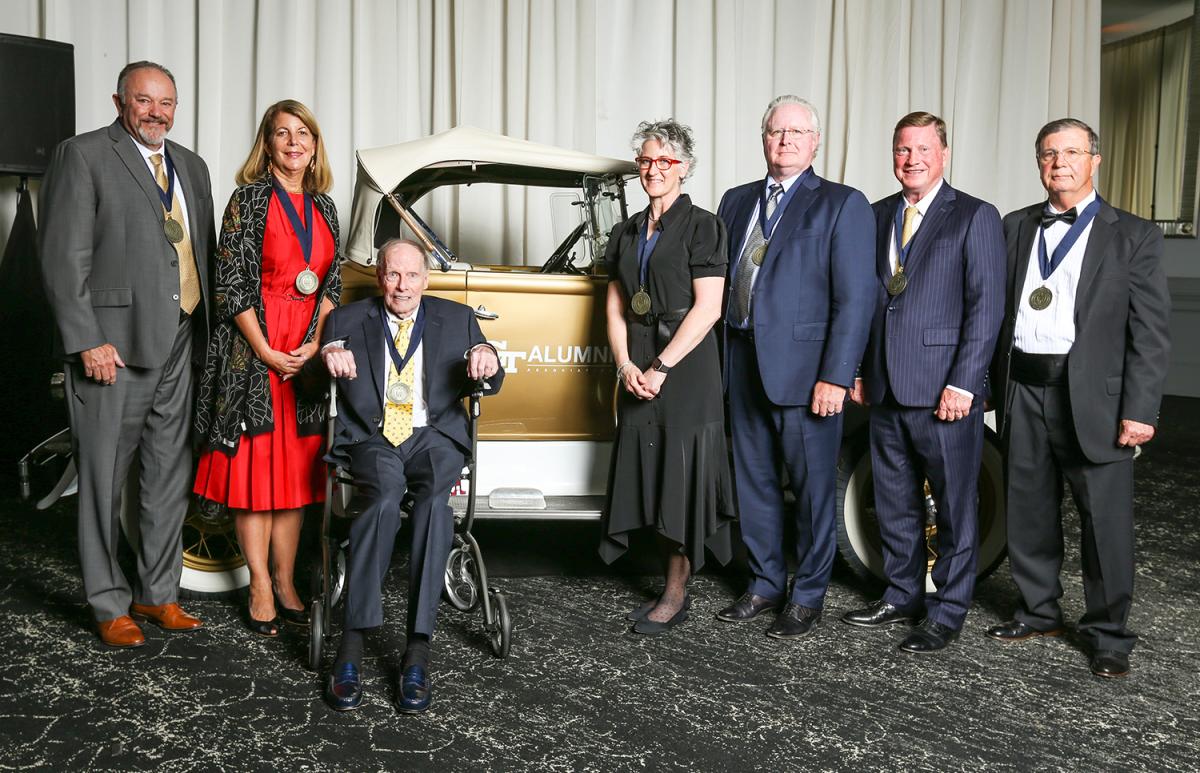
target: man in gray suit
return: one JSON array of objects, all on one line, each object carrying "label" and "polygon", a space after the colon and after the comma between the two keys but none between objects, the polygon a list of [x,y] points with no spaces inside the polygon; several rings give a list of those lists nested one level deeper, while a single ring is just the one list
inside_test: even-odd
[{"label": "man in gray suit", "polygon": [[1160,262],[1164,236],[1154,224],[1110,206],[1097,195],[1092,183],[1101,161],[1098,135],[1084,122],[1068,118],[1050,122],[1040,130],[1034,145],[1046,200],[1009,214],[1003,219],[1008,248],[1007,310],[992,368],[998,423],[1006,449],[1008,551],[1011,573],[1022,597],[1014,618],[988,630],[989,637],[1007,643],[1063,634],[1061,568],[1063,553],[1060,505],[1064,478],[1069,484],[1082,521],[1081,559],[1086,610],[1076,631],[1091,651],[1091,672],[1100,677],[1125,677],[1136,636],[1126,625],[1133,593],[1133,458],[1135,448],[1153,439],[1169,360],[1169,291]]},{"label": "man in gray suit", "polygon": [[[181,570],[181,529],[187,507],[193,462],[189,438],[192,410],[192,352],[203,351],[207,328],[208,258],[214,235],[210,180],[206,164],[195,154],[165,138],[173,124],[177,95],[173,75],[159,64],[143,61],[127,65],[120,73],[114,100],[119,116],[111,125],[64,141],[55,149],[42,189],[39,245],[46,291],[56,319],[65,366],[68,407],[79,482],[79,544],[85,592],[103,642],[109,646],[136,647],[146,642],[132,615],[171,631],[194,630],[202,625],[175,603]],[[122,487],[136,451],[140,456],[139,544],[137,550],[138,586],[133,590],[117,562]]]}]

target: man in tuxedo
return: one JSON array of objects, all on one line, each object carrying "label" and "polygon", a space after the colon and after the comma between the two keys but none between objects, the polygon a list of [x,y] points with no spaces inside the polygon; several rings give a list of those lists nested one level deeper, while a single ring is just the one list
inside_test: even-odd
[{"label": "man in tuxedo", "polygon": [[[950,155],[944,121],[928,112],[914,112],[901,118],[893,132],[894,172],[902,191],[874,203],[877,239],[874,293],[878,301],[860,381],[856,381],[851,399],[871,405],[869,428],[876,512],[880,529],[887,586],[882,598],[865,608],[849,612],[841,619],[851,625],[872,627],[921,621],[900,644],[901,651],[923,653],[942,650],[958,636],[972,599],[976,573],[978,486],[983,441],[986,376],[1001,321],[1003,298],[1004,245],[999,214],[994,206],[952,188],[942,177]],[[925,491],[927,481],[936,505],[936,557],[932,570],[935,592],[925,595],[927,553]]]},{"label": "man in tuxedo", "polygon": [[332,311],[324,328],[322,357],[329,374],[338,380],[339,394],[336,433],[327,460],[348,468],[368,506],[350,525],[344,633],[326,692],[327,701],[338,711],[357,708],[362,698],[360,675],[364,631],[383,625],[381,590],[401,521],[400,505],[407,494],[413,501],[406,644],[396,705],[404,714],[426,711],[431,701],[428,659],[446,563],[453,540],[453,515],[448,503],[450,489],[459,479],[470,445],[468,418],[462,403],[477,379],[491,379],[487,394],[498,392],[504,375],[494,348],[485,340],[471,309],[460,303],[422,295],[429,282],[428,256],[418,243],[394,238],[380,247],[376,271],[382,297],[365,299]]},{"label": "man in tuxedo", "polygon": [[1082,518],[1081,559],[1086,610],[1076,630],[1091,651],[1091,672],[1100,677],[1125,677],[1136,636],[1127,626],[1133,588],[1133,458],[1136,447],[1153,439],[1168,365],[1170,297],[1162,266],[1163,237],[1156,225],[1108,205],[1096,193],[1092,182],[1101,161],[1098,136],[1086,123],[1065,118],[1044,125],[1035,140],[1036,158],[1048,199],[1009,214],[1003,222],[1007,245],[1007,309],[992,369],[998,397],[998,422],[1006,448],[1006,484],[1009,563],[1021,599],[1014,619],[988,629],[988,636],[1006,643],[1063,633],[1060,574],[1063,555],[1060,504],[1064,477]]},{"label": "man in tuxedo", "polygon": [[[766,634],[783,639],[806,636],[819,621],[836,548],[835,484],[845,397],[865,347],[873,304],[871,265],[874,247],[874,222],[866,199],[858,190],[820,178],[811,167],[821,139],[817,112],[808,102],[789,94],[771,101],[762,119],[762,140],[767,176],[734,188],[724,194],[718,213],[730,231],[730,282],[726,304],[725,389],[728,397],[741,532],[748,551],[752,577],[744,595],[716,615],[721,621],[743,622],[782,607]],[[795,497],[797,567],[789,596],[784,538],[785,503],[781,467]]]},{"label": "man in tuxedo", "polygon": [[[41,193],[40,252],[44,282],[59,334],[58,354],[65,358],[66,393],[79,486],[79,543],[84,589],[103,643],[119,648],[144,645],[144,634],[132,617],[151,620],[166,631],[191,631],[202,625],[176,603],[182,567],[181,534],[194,467],[190,437],[193,402],[192,351],[203,352],[207,335],[208,259],[215,233],[209,174],[203,159],[165,137],[172,127],[178,98],[172,74],[160,65],[142,61],[129,64],[121,72],[113,99],[119,117],[110,125],[63,141],[54,151]],[[122,488],[136,452],[140,457],[140,499],[138,505],[137,587],[133,590],[117,562]]]}]

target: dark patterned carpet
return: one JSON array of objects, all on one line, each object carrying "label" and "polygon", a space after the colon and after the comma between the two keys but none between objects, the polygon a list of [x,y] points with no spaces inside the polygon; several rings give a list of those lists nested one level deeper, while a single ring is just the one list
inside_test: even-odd
[{"label": "dark patterned carpet", "polygon": [[[553,575],[501,577],[515,620],[514,646],[508,661],[491,657],[479,619],[443,607],[434,659],[435,705],[424,717],[402,717],[391,707],[402,641],[402,571],[386,599],[389,624],[368,646],[366,699],[360,711],[337,715],[320,700],[320,678],[303,667],[305,639],[294,631],[275,641],[257,638],[242,626],[238,601],[191,602],[187,607],[209,622],[200,633],[168,635],[148,629],[149,646],[135,651],[106,651],[91,632],[77,574],[72,500],[43,515],[10,497],[0,500],[0,768],[58,770],[707,770],[1111,770],[1192,771],[1200,767],[1200,684],[1197,498],[1200,493],[1200,400],[1169,399],[1164,407],[1162,434],[1137,463],[1138,584],[1132,624],[1142,637],[1129,679],[1106,681],[1090,676],[1086,655],[1068,639],[1004,646],[983,638],[985,627],[1007,616],[1016,593],[1005,566],[981,584],[961,640],[940,656],[907,657],[894,650],[901,632],[862,631],[840,624],[835,616],[872,596],[844,570],[835,575],[822,627],[809,639],[786,644],[763,637],[766,622],[735,626],[716,622],[711,614],[741,589],[738,572],[698,576],[692,619],[662,638],[631,635],[622,616],[653,587],[635,559],[607,570],[594,557],[595,525],[481,525],[476,532],[494,569],[535,566]],[[1069,514],[1064,606],[1069,616],[1081,612],[1077,516]]]}]

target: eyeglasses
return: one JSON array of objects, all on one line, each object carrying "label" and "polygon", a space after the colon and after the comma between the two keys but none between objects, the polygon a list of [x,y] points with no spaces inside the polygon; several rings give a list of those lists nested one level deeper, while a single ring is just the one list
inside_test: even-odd
[{"label": "eyeglasses", "polygon": [[1067,148],[1062,150],[1046,149],[1039,151],[1036,156],[1040,162],[1045,164],[1054,163],[1058,158],[1061,155],[1067,163],[1074,163],[1082,157],[1094,155],[1089,151],[1076,148]]},{"label": "eyeglasses", "polygon": [[653,163],[660,171],[666,171],[673,165],[685,163],[681,160],[663,156],[664,157],[652,158],[643,156],[635,157],[635,161],[639,170],[647,170]]},{"label": "eyeglasses", "polygon": [[817,134],[816,130],[810,129],[780,128],[782,129],[772,129],[765,132],[767,136],[774,140],[786,140],[789,135],[795,139],[799,139],[801,136],[809,134]]}]

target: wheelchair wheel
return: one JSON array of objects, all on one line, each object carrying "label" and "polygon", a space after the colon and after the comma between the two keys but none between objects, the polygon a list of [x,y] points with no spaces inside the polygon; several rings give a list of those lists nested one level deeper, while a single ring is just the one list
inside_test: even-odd
[{"label": "wheelchair wheel", "polygon": [[307,664],[310,670],[315,671],[319,669],[322,659],[323,641],[325,632],[324,619],[325,614],[321,598],[314,598],[311,605],[310,613],[309,636],[308,659]]},{"label": "wheelchair wheel", "polygon": [[502,659],[507,657],[510,651],[511,643],[511,620],[507,609],[506,598],[502,593],[492,591],[490,599],[495,619],[494,624],[485,624],[490,647],[495,656]]},{"label": "wheelchair wheel", "polygon": [[481,599],[477,579],[475,561],[468,546],[456,539],[459,544],[452,550],[447,562],[444,581],[444,596],[449,603],[461,612],[471,612],[479,606]]}]

